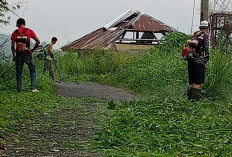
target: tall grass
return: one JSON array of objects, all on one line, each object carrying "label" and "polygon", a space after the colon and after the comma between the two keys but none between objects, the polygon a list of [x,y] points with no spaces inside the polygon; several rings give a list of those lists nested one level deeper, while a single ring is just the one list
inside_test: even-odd
[{"label": "tall grass", "polygon": [[[181,48],[184,46],[188,36],[181,33],[173,33],[166,36],[166,43],[149,50],[145,53],[136,53],[132,54],[97,50],[74,53],[66,53],[63,55],[58,55],[59,67],[62,71],[64,80],[75,81],[93,81],[111,85],[121,87],[136,93],[144,97],[157,99],[162,99],[186,96],[186,90],[188,85],[187,64],[181,57]],[[208,71],[206,74],[206,84],[202,85],[206,93],[203,96],[208,99],[213,100],[218,100],[222,99],[231,100],[231,81],[230,79],[232,75],[231,60],[230,62],[231,56],[226,54],[220,53],[213,51],[209,62],[207,64]]]},{"label": "tall grass", "polygon": [[137,93],[151,97],[156,97],[163,98],[168,96],[172,97],[182,95],[184,91],[187,77],[186,73],[185,62],[182,62],[181,58],[180,58],[178,53],[174,53],[168,54],[166,52],[162,52],[158,49],[153,49],[143,56],[135,60],[131,61],[127,64],[119,68],[113,76],[113,79],[118,83],[122,83],[125,87],[130,89]]},{"label": "tall grass", "polygon": [[75,53],[70,53],[60,54],[56,55],[56,56],[58,60],[58,66],[62,74],[62,78],[61,79],[72,81],[99,81],[99,79],[105,76],[109,76],[111,74],[115,73],[117,69],[119,69],[121,66],[126,64],[128,60],[133,58],[135,57],[125,53],[117,54],[115,52],[96,50],[92,51],[87,51]]},{"label": "tall grass", "polygon": [[215,50],[217,51],[214,51],[210,58],[210,61],[207,66],[208,66],[207,79],[205,86],[206,94],[206,96],[211,98],[214,100],[224,100],[222,101],[228,100],[232,100],[232,96],[231,94],[232,88],[231,83],[232,85],[232,79],[231,81],[232,75],[232,61],[231,63],[232,56],[228,54],[223,53],[219,53],[219,51]]}]

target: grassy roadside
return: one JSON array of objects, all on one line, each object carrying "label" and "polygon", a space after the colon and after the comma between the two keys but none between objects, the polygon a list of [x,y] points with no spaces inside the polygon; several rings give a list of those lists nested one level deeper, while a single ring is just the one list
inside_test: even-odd
[{"label": "grassy roadside", "polygon": [[[16,82],[15,77],[15,72],[14,68],[10,68],[6,73],[4,73],[0,79],[0,138],[2,142],[8,136],[15,132],[18,126],[22,125],[27,124],[30,119],[34,117],[48,112],[62,100],[61,98],[55,95],[55,89],[53,84],[48,77],[43,75],[39,75],[39,84],[38,88],[40,89],[40,93],[34,93],[30,92],[30,81],[29,77],[28,70],[24,70],[24,92],[20,93],[17,92],[15,86]],[[1,71],[5,71],[2,69],[7,69],[13,65],[9,64],[5,64],[0,67]],[[24,68],[27,69],[27,67]]]}]

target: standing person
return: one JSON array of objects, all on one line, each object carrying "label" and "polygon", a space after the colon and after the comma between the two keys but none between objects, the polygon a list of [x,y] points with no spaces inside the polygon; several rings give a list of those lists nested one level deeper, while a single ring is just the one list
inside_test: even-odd
[{"label": "standing person", "polygon": [[46,52],[47,52],[46,55],[44,69],[44,73],[47,69],[49,71],[49,75],[53,81],[55,79],[54,77],[54,73],[52,67],[52,65],[55,61],[56,63],[56,61],[53,54],[52,49],[53,51],[53,45],[56,44],[57,40],[56,36],[55,38],[54,36],[51,40],[51,42],[48,46]]},{"label": "standing person", "polygon": [[200,31],[195,32],[192,36],[190,40],[188,40],[189,47],[193,48],[195,53],[191,53],[187,55],[188,67],[189,85],[187,93],[189,101],[190,100],[199,100],[201,95],[202,84],[206,83],[205,82],[205,76],[206,68],[205,64],[208,62],[209,58],[209,23],[206,21],[202,21],[199,27]]},{"label": "standing person", "polygon": [[[22,92],[23,90],[23,86],[22,73],[24,64],[25,62],[28,66],[30,72],[31,82],[31,91],[34,92],[38,92],[37,88],[36,90],[37,84],[37,77],[36,68],[32,55],[33,51],[39,46],[40,42],[40,41],[34,31],[30,29],[25,27],[25,21],[23,18],[19,18],[16,23],[16,26],[19,28],[13,32],[11,38],[12,42],[11,44],[11,48],[13,56],[13,61],[15,62],[16,66],[16,72],[17,88],[18,92]],[[31,38],[35,40],[36,42],[33,48],[34,49],[30,49],[30,40]]]}]

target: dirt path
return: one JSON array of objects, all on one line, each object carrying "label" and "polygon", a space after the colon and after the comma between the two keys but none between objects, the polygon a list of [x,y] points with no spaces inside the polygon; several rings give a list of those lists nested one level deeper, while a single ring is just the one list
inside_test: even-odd
[{"label": "dirt path", "polygon": [[140,99],[136,96],[130,93],[119,88],[117,88],[105,85],[102,85],[94,83],[68,83],[63,82],[59,83],[56,83],[56,84],[58,88],[58,93],[63,96],[69,97],[88,98],[95,98],[108,100],[125,101],[131,101]]},{"label": "dirt path", "polygon": [[4,156],[11,157],[51,157],[56,156],[62,157],[66,156],[73,157],[98,157],[102,154],[90,149],[90,144],[94,133],[101,129],[101,125],[95,125],[93,121],[103,109],[102,108],[103,102],[99,101],[89,100],[88,99],[81,101],[72,101],[71,98],[67,105],[66,103],[64,107],[58,107],[54,109],[52,113],[33,119],[29,125],[22,126],[18,128],[18,132],[11,140],[7,146],[8,150]]},{"label": "dirt path", "polygon": [[87,97],[97,98],[111,100],[122,100],[126,101],[131,100],[138,100],[138,97],[131,94],[120,89],[102,85],[95,84],[57,83],[58,91],[59,94],[66,97],[78,97],[82,98],[85,97],[85,99],[70,98],[66,98],[64,103],[54,108],[52,112],[42,116],[32,119],[29,124],[23,125],[19,128],[17,132],[8,142],[7,146],[8,150],[1,156],[6,157],[55,157],[95,157],[102,156],[102,154],[91,149],[91,144],[94,134],[102,129],[101,123],[102,125],[105,120],[101,115],[106,111],[106,101],[97,99],[88,99]]}]

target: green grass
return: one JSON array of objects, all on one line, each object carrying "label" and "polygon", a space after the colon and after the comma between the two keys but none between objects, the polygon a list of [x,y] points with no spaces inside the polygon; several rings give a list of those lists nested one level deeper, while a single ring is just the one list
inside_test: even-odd
[{"label": "green grass", "polygon": [[206,82],[203,86],[204,93],[201,101],[194,103],[187,101],[186,91],[188,85],[187,64],[181,57],[181,49],[188,37],[183,34],[173,33],[168,36],[165,44],[149,50],[145,53],[128,54],[117,52],[112,52],[96,50],[89,52],[68,53],[58,57],[60,61],[59,67],[63,69],[64,79],[71,81],[92,81],[124,88],[140,95],[143,100],[136,102],[114,104],[109,101],[109,109],[113,111],[109,121],[105,125],[104,131],[97,133],[94,146],[105,153],[105,156],[207,156],[231,156],[232,150],[231,136],[232,128],[231,122],[232,116],[231,112],[232,88],[232,67],[231,56],[217,51],[212,51],[210,60],[207,64]]},{"label": "green grass", "polygon": [[123,103],[117,104],[115,108],[115,113],[106,126],[104,131],[97,134],[95,145],[100,150],[104,150],[108,156],[156,156],[159,154],[170,156],[219,156],[232,156],[232,134],[231,136],[232,128],[231,124],[232,116],[232,104],[203,101],[196,103],[189,102],[184,99],[167,99],[164,101],[146,101]]},{"label": "green grass", "polygon": [[76,81],[88,82],[89,81],[100,81],[98,80],[105,77],[103,76],[109,76],[109,74],[115,73],[117,69],[119,69],[122,65],[126,64],[128,60],[132,60],[135,57],[137,57],[137,55],[133,55],[120,53],[120,54],[114,52],[106,51],[97,50],[93,51],[87,51],[77,53],[73,52],[74,53],[57,54],[56,57],[58,61],[58,68],[60,69],[61,73],[62,74],[61,79],[75,82]]},{"label": "green grass", "polygon": [[[97,50],[74,53],[56,53],[56,57],[58,61],[57,65],[61,72],[60,77],[55,69],[56,77],[64,81],[79,82],[96,82],[123,88],[138,94],[143,99],[138,102],[117,103],[109,102],[107,121],[104,125],[104,130],[96,134],[95,141],[92,146],[104,152],[105,156],[142,156],[140,157],[152,156],[232,156],[232,127],[231,122],[232,118],[231,107],[232,93],[232,68],[231,55],[220,53],[214,50],[211,54],[210,60],[207,64],[206,82],[203,86],[204,93],[201,101],[194,103],[187,101],[186,91],[188,85],[187,64],[181,57],[181,48],[185,43],[188,36],[181,33],[173,33],[167,36],[166,43],[153,49],[149,50],[145,53],[134,53],[132,54]],[[15,78],[13,73],[6,74],[1,81],[0,89],[1,93],[0,100],[1,104],[0,109],[0,117],[3,117],[0,122],[0,127],[7,128],[0,133],[3,136],[11,129],[20,124],[24,119],[29,118],[37,113],[43,113],[52,108],[53,104],[59,104],[60,99],[55,96],[54,88],[47,76],[42,75],[41,70],[39,70],[39,88],[42,92],[35,95],[29,92],[29,84],[25,83],[26,91],[22,94],[18,94],[15,89]],[[44,64],[40,61],[36,61],[38,69],[42,69]],[[26,75],[25,82],[30,82],[26,70]]]},{"label": "green grass", "polygon": [[[59,61],[58,66],[61,70],[63,80],[75,82],[81,81],[82,82],[99,82],[99,83],[111,85],[123,88],[138,94],[144,98],[153,99],[162,99],[186,96],[185,94],[188,84],[187,63],[180,57],[181,47],[174,47],[171,49],[169,44],[168,44],[150,50],[146,53],[141,54],[137,53],[133,54],[128,54],[117,52],[104,51],[96,50],[87,54],[80,53],[67,53],[63,55],[58,55],[58,59]],[[232,88],[231,84],[232,70],[231,55],[222,54],[213,50],[210,60],[207,64],[208,71],[206,74],[206,83],[202,86],[206,93],[203,95],[206,99],[213,100],[217,100],[230,101],[232,97],[231,92]]]},{"label": "green grass", "polygon": [[232,69],[231,67],[232,63],[231,61],[232,57],[231,55],[219,53],[218,51],[215,51],[211,56],[210,62],[208,63],[208,67],[207,78],[206,76],[207,81],[204,87],[207,93],[207,97],[211,97],[214,100],[222,100],[220,101],[232,100],[232,94],[231,96],[232,86],[231,87],[232,81],[231,79],[232,75]]},{"label": "green grass", "polygon": [[[23,76],[24,74],[23,82],[24,80],[24,90],[22,93],[18,93],[16,89],[16,85],[15,70],[12,66],[12,62],[7,64],[1,65],[0,70],[2,72],[6,69],[10,69],[6,73],[1,73],[2,77],[0,79],[0,138],[4,138],[8,136],[14,132],[19,125],[26,123],[35,116],[37,116],[48,112],[63,99],[57,96],[56,95],[56,91],[54,85],[48,77],[44,75],[38,75],[38,85],[39,93],[34,93],[30,92],[30,79],[28,69],[25,65],[24,70]],[[38,67],[38,73],[41,73],[41,69]]]}]

